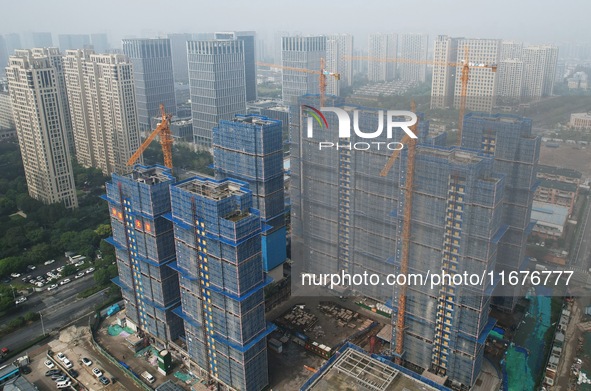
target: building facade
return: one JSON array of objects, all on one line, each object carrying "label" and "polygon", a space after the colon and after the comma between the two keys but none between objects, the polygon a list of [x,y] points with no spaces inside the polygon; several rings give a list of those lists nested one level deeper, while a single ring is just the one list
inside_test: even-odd
[{"label": "building facade", "polygon": [[187,42],[192,40],[192,34],[185,33],[183,34],[168,34],[167,36],[171,44],[171,52],[173,67],[174,82],[177,83],[188,84],[189,80],[187,56]]},{"label": "building facade", "polygon": [[6,91],[0,91],[0,129],[15,129],[15,124],[12,110],[12,106],[10,94]]},{"label": "building facade", "polygon": [[122,39],[123,53],[129,57],[133,66],[136,101],[140,131],[144,132],[153,130],[152,118],[160,117],[160,105],[163,104],[166,112],[176,115],[176,108],[171,47],[169,39]]},{"label": "building facade", "polygon": [[30,196],[47,204],[61,202],[68,208],[76,208],[78,204],[71,162],[66,123],[67,106],[63,99],[64,93],[59,82],[59,70],[55,68],[50,57],[43,57],[35,54],[29,50],[17,50],[15,56],[11,56],[6,70],[12,106],[12,110],[24,167],[28,190]]},{"label": "building facade", "polygon": [[353,80],[353,63],[352,59],[353,53],[353,35],[349,34],[333,34],[327,36],[326,51],[326,68],[329,72],[340,73],[340,80],[331,77],[327,78],[327,93],[334,95],[340,95],[340,87],[346,87],[350,86]]},{"label": "building facade", "polygon": [[216,40],[239,40],[243,42],[244,58],[244,62],[246,97],[247,102],[255,101],[257,98],[257,78],[256,57],[257,59],[256,50],[256,33],[253,31],[238,31],[234,32],[216,32],[214,36]]},{"label": "building facade", "polygon": [[375,33],[369,35],[368,50],[368,80],[372,82],[380,82],[393,80],[396,75],[396,65],[398,39],[397,34],[391,33]]},{"label": "building facade", "polygon": [[126,317],[140,330],[159,340],[162,345],[167,341],[177,339],[183,332],[183,321],[171,312],[180,302],[179,280],[176,271],[168,266],[175,258],[174,237],[172,223],[163,216],[171,210],[169,187],[176,182],[169,169],[161,166],[144,167],[139,165],[125,175],[113,174],[111,181],[107,182],[105,198],[109,205],[113,236],[106,241],[115,247],[119,276],[112,281],[120,287],[126,304]]},{"label": "building facade", "polygon": [[454,38],[440,34],[434,41],[432,82],[431,97],[431,109],[444,108],[449,108],[453,106],[454,100],[454,90],[457,73],[457,69],[446,65],[447,63],[454,62],[456,58],[455,55],[458,50],[458,42],[460,38]]},{"label": "building facade", "polygon": [[529,101],[536,101],[546,96],[550,96],[553,91],[558,55],[558,48],[550,45],[540,45],[538,46],[531,46],[524,48],[523,53],[524,72],[523,81],[523,98]]},{"label": "building facade", "polygon": [[244,52],[244,41],[237,39],[233,40],[222,40],[188,41],[188,59],[190,72],[189,76],[194,142],[199,149],[212,149],[212,129],[222,120],[228,120],[233,118],[235,114],[246,112],[246,88]]},{"label": "building facade", "polygon": [[267,272],[282,264],[286,258],[286,238],[283,159],[282,125],[280,121],[264,117],[252,115],[238,115],[231,121],[223,120],[213,131],[214,167],[217,179],[234,178],[248,183],[253,197],[253,207],[259,210],[262,223],[265,227],[261,235],[263,268]]},{"label": "building facade", "polygon": [[398,64],[398,75],[401,80],[412,81],[425,82],[426,77],[428,46],[428,34],[410,33],[406,33],[398,35],[398,50],[400,58],[406,60]]},{"label": "building facade", "polygon": [[265,283],[261,252],[261,221],[257,210],[253,209],[252,194],[245,183],[229,179],[219,181],[195,177],[171,186],[172,210],[171,217],[174,227],[177,256],[175,267],[179,274],[182,305],[174,311],[184,320],[185,338],[189,357],[201,370],[201,376],[216,380],[234,389],[249,391],[259,391],[268,386],[266,335],[272,331],[265,323],[264,289]]},{"label": "building facade", "polygon": [[[534,226],[531,220],[531,209],[535,192],[538,182],[536,175],[540,151],[540,138],[532,135],[532,119],[512,115],[496,114],[471,113],[465,116],[461,143],[462,147],[480,151],[484,154],[494,159],[494,171],[506,176],[506,190],[507,196],[504,202],[503,224],[508,227],[507,232],[500,240],[498,249],[499,255],[496,269],[508,272],[516,270],[523,270],[526,261],[525,252],[527,240]],[[521,295],[521,287],[498,286],[494,303],[501,310],[512,311]]]},{"label": "building facade", "polygon": [[140,146],[139,130],[134,87],[132,63],[123,55],[94,54],[93,50],[68,50],[64,59],[64,66],[69,105],[73,126],[76,157],[81,166],[99,168],[106,175],[116,172],[121,174],[127,171],[126,162]]},{"label": "building facade", "polygon": [[59,48],[63,53],[67,50],[88,49],[91,43],[90,36],[87,34],[59,34],[58,37]]},{"label": "building facade", "polygon": [[[326,57],[326,36],[284,36],[282,39],[282,65],[285,67],[300,68],[310,70],[320,70],[321,66],[321,59]],[[284,104],[288,105],[297,104],[297,100],[301,95],[319,93],[319,78],[318,74],[301,72],[287,69],[282,70],[282,97]]]}]

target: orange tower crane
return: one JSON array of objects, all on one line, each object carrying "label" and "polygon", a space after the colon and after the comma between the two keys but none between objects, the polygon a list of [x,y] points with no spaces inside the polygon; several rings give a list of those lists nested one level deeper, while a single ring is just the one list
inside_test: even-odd
[{"label": "orange tower crane", "polygon": [[258,62],[257,63],[258,66],[265,66],[284,70],[288,70],[319,75],[320,104],[323,108],[325,101],[327,82],[327,77],[329,76],[333,77],[337,80],[340,80],[340,73],[330,72],[325,69],[326,66],[324,58],[321,58],[320,70],[312,70],[303,68],[291,67],[268,63]]},{"label": "orange tower crane", "polygon": [[[416,151],[416,144],[417,140],[408,136],[407,138],[408,152],[406,178],[404,187],[405,201],[403,218],[402,241],[401,258],[400,275],[408,275],[408,269],[410,245],[411,219],[414,178],[414,170]],[[400,293],[398,299],[398,310],[396,322],[396,343],[395,347],[396,357],[396,363],[401,365],[404,351],[405,310],[406,306],[406,300],[407,284],[400,285]],[[386,176],[392,167],[400,151],[398,150],[393,152],[386,164],[379,174],[383,177]],[[409,128],[416,136],[418,122]],[[416,105],[413,99],[411,103],[411,110],[416,113]]]},{"label": "orange tower crane", "polygon": [[164,165],[172,170],[172,146],[173,140],[169,125],[172,114],[166,113],[164,107],[164,105],[160,104],[161,117],[161,121],[156,128],[129,159],[126,164],[129,166],[134,164],[154,139],[155,137],[159,135],[163,153],[164,161]]},{"label": "orange tower crane", "polygon": [[[474,68],[483,69],[490,69],[495,73],[497,69],[497,65],[470,63],[468,47],[464,47],[464,59],[460,62],[451,62],[429,61],[411,59],[397,58],[378,58],[363,56],[346,57],[347,59],[363,61],[391,62],[413,64],[422,64],[438,66],[461,67],[461,87],[458,126],[458,136],[457,143],[461,143],[463,124],[463,120],[466,108],[467,94],[470,69]],[[401,142],[404,144],[409,142],[410,137],[407,134]]]}]

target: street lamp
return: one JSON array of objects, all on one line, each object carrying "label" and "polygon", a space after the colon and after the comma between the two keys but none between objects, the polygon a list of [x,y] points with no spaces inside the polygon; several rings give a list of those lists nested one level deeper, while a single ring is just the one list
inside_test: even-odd
[{"label": "street lamp", "polygon": [[43,319],[42,314],[43,313],[39,312],[42,327],[43,335],[43,336],[47,336],[46,335],[44,327]]}]

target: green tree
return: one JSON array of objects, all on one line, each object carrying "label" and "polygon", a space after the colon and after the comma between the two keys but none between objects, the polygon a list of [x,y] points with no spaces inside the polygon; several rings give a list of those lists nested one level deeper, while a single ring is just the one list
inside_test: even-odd
[{"label": "green tree", "polygon": [[112,233],[110,224],[102,224],[100,225],[99,225],[95,231],[94,231],[97,236],[101,238],[105,238],[111,235],[111,233]]},{"label": "green tree", "polygon": [[63,276],[70,276],[76,273],[77,271],[76,267],[73,265],[66,265],[63,270],[62,272]]}]

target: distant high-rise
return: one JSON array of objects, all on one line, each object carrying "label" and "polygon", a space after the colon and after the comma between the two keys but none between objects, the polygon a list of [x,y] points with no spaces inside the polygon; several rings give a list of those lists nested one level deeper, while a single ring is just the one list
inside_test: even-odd
[{"label": "distant high-rise", "polygon": [[175,83],[189,84],[189,75],[187,57],[187,42],[192,40],[192,34],[186,33],[182,34],[178,33],[176,34],[168,34],[167,36],[170,41],[172,58],[174,79]]},{"label": "distant high-rise", "polygon": [[89,48],[90,42],[90,36],[87,34],[59,34],[58,37],[59,47],[62,52],[69,50],[82,49]]},{"label": "distant high-rise", "polygon": [[127,171],[126,162],[140,146],[139,131],[136,108],[132,65],[123,55],[94,54],[93,50],[71,50],[66,52],[64,67],[70,112],[73,120],[74,141],[76,146],[76,156],[79,163],[86,167],[95,167],[101,169],[106,176],[114,172],[122,174]]},{"label": "distant high-rise", "polygon": [[102,54],[107,52],[110,48],[110,47],[107,34],[103,33],[92,33],[94,34],[90,34],[90,42],[92,45],[94,51],[98,54]]},{"label": "distant high-rise", "polygon": [[[495,102],[497,73],[488,68],[470,68],[470,78],[466,93],[466,108],[470,110],[479,111],[491,111]],[[458,50],[455,62],[459,64],[463,62],[466,48],[467,48],[469,59],[470,63],[494,65],[499,63],[500,45],[501,41],[497,39],[460,39],[458,43]],[[456,77],[454,92],[454,107],[460,107],[460,103],[462,92],[462,81],[461,77]],[[456,72],[461,72],[460,68],[456,67]]]},{"label": "distant high-rise", "polygon": [[0,76],[3,76],[5,72],[5,66],[7,66],[8,62],[8,58],[9,54],[8,51],[4,37],[0,34]]},{"label": "distant high-rise", "polygon": [[426,66],[428,47],[428,34],[418,34],[406,33],[398,35],[398,51],[401,59],[417,61],[417,63],[406,62],[406,61],[398,63],[398,73],[401,80],[412,81],[425,82],[426,78]]},{"label": "distant high-rise", "polygon": [[454,102],[454,92],[456,77],[458,72],[457,68],[450,67],[444,64],[456,61],[456,54],[458,50],[458,42],[460,38],[454,38],[443,35],[438,35],[434,42],[433,59],[434,62],[432,76],[431,103],[431,109],[452,107]]},{"label": "distant high-rise", "polygon": [[184,321],[185,338],[188,356],[197,365],[191,369],[203,378],[212,378],[225,384],[226,388],[245,391],[261,391],[268,386],[267,344],[266,337],[274,328],[266,326],[265,318],[264,289],[266,284],[261,253],[261,223],[259,213],[253,208],[252,193],[244,182],[228,179],[219,181],[195,177],[170,186],[172,212],[171,217],[174,228],[176,261],[172,266],[178,271],[182,305],[173,311]]},{"label": "distant high-rise", "polygon": [[349,34],[335,34],[327,36],[326,51],[326,69],[330,72],[340,73],[340,80],[331,77],[327,78],[327,93],[335,95],[339,95],[341,87],[346,87],[350,86],[353,80],[353,68],[352,64],[353,48],[353,35]]},{"label": "distant high-rise", "polygon": [[246,88],[244,50],[244,41],[238,39],[228,40],[188,41],[188,59],[189,67],[192,71],[189,78],[192,112],[194,143],[201,149],[212,149],[212,129],[218,125],[219,121],[232,119],[235,114],[246,113]]},{"label": "distant high-rise", "polygon": [[15,55],[10,57],[7,73],[13,113],[23,162],[29,195],[47,204],[61,202],[68,208],[74,208],[78,206],[67,136],[65,114],[68,110],[63,99],[66,91],[61,91],[58,72],[49,56],[35,55],[29,50],[18,50]]},{"label": "distant high-rise", "polygon": [[393,80],[396,75],[396,62],[388,60],[395,60],[397,57],[397,34],[391,33],[375,33],[369,35],[368,56],[368,80],[374,82],[380,82]]},{"label": "distant high-rise", "polygon": [[501,44],[499,60],[501,61],[509,59],[522,59],[523,51],[523,45],[521,42],[507,41],[502,41]]},{"label": "distant high-rise", "polygon": [[64,110],[63,115],[65,126],[65,131],[67,136],[68,146],[71,153],[75,153],[75,145],[73,135],[71,115],[69,109],[68,99],[63,66],[63,60],[62,53],[56,48],[33,48],[31,51],[34,57],[45,57],[49,59],[56,71],[55,75],[57,79],[59,94],[60,92]]},{"label": "distant high-rise", "polygon": [[286,258],[286,243],[283,158],[282,125],[280,121],[253,115],[238,115],[232,120],[223,120],[213,129],[214,167],[217,179],[234,178],[248,183],[253,195],[253,207],[259,210],[263,224],[269,226],[262,234],[262,253],[264,269],[268,272],[284,262]]},{"label": "distant high-rise", "polygon": [[15,33],[10,33],[12,34],[8,34],[4,35],[4,37],[7,49],[8,56],[13,55],[15,51],[16,50],[24,48],[22,44],[21,45],[21,40],[20,35]]},{"label": "distant high-rise", "polygon": [[[326,36],[291,36],[282,38],[282,65],[286,67],[301,68],[311,70],[320,70],[322,58],[326,58]],[[282,96],[283,102],[287,105],[296,104],[299,97],[306,94],[315,94],[319,93],[319,78],[317,74],[284,69],[282,72]]]},{"label": "distant high-rise", "polygon": [[500,60],[497,70],[498,83],[497,92],[497,104],[502,105],[511,105],[518,104],[521,98],[523,81],[523,61],[517,58]]},{"label": "distant high-rise", "polygon": [[[498,65],[500,53],[501,40],[491,39],[476,39],[452,38],[445,36],[438,36],[435,42],[434,55],[434,63],[450,62],[461,64],[465,59],[465,54],[467,49],[470,63],[494,65]],[[441,64],[433,67],[431,108],[438,108],[449,107],[453,102],[453,107],[459,107],[461,98],[462,84],[460,67],[451,67]],[[495,103],[497,82],[497,75],[491,68],[480,68],[472,67],[470,71],[470,78],[467,87],[466,109],[480,111],[490,111]]]},{"label": "distant high-rise", "polygon": [[23,38],[23,43],[22,48],[30,49],[34,48],[38,48],[53,47],[53,43],[52,34],[49,32],[30,32],[22,34]]},{"label": "distant high-rise", "polygon": [[541,45],[537,46],[530,46],[523,49],[523,62],[524,66],[523,87],[523,95],[524,99],[533,100],[538,100],[542,97],[551,95],[553,91],[558,54],[558,47],[549,45]]},{"label": "distant high-rise", "polygon": [[126,320],[136,326],[140,330],[155,338],[163,345],[168,341],[177,339],[183,332],[183,321],[173,314],[172,310],[180,304],[179,280],[177,272],[169,266],[175,259],[174,235],[172,224],[164,215],[171,211],[170,186],[176,182],[169,169],[161,166],[146,167],[138,165],[125,175],[113,174],[111,180],[106,185],[106,200],[108,201],[113,235],[106,241],[115,247],[117,262],[118,276],[112,281],[121,288],[122,295],[126,303]]},{"label": "distant high-rise", "polygon": [[238,31],[236,32],[216,32],[213,37],[217,40],[233,40],[235,39],[243,41],[244,55],[245,71],[246,101],[255,101],[257,98],[257,86],[256,63],[256,33],[253,31]]},{"label": "distant high-rise", "polygon": [[274,50],[273,55],[274,63],[280,65],[282,64],[282,43],[283,37],[291,36],[289,35],[291,34],[287,31],[276,31],[274,34],[274,43],[273,41],[274,46]]},{"label": "distant high-rise", "polygon": [[135,90],[140,131],[150,131],[156,125],[152,123],[153,118],[160,117],[160,104],[164,105],[165,111],[174,115],[176,114],[176,106],[171,48],[169,39],[157,38],[159,39],[122,39],[123,53],[130,58],[133,66]]}]

